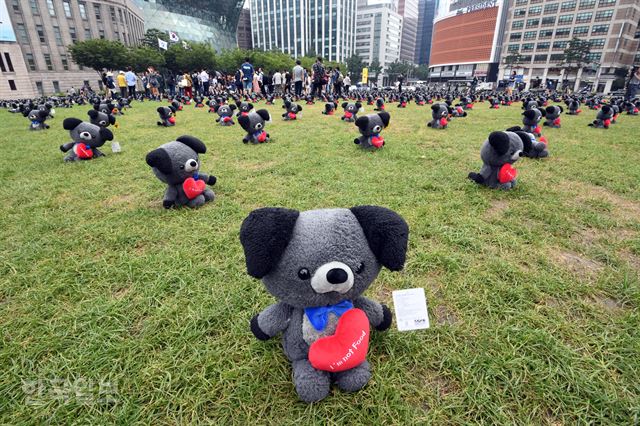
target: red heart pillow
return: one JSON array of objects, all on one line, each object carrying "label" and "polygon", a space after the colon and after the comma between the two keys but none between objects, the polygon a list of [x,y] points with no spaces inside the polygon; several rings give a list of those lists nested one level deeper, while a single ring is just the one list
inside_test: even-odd
[{"label": "red heart pillow", "polygon": [[379,148],[381,148],[382,147],[384,143],[384,139],[380,136],[373,136],[371,139],[371,143],[374,147]]},{"label": "red heart pillow", "polygon": [[536,126],[536,128],[534,130],[534,134],[541,135],[541,130],[540,126]]},{"label": "red heart pillow", "polygon": [[288,115],[289,119],[294,120],[296,119],[296,114],[292,112],[289,112]]},{"label": "red heart pillow", "polygon": [[175,124],[176,120],[175,117],[171,116],[173,117],[171,117],[168,119],[169,123],[174,124]]},{"label": "red heart pillow", "polygon": [[223,122],[227,123],[231,121],[232,121],[231,117],[227,116],[226,115],[223,119]]},{"label": "red heart pillow", "polygon": [[344,115],[345,117],[346,118],[348,119],[352,118],[353,114],[351,112],[347,111],[346,111]]},{"label": "red heart pillow", "polygon": [[258,135],[257,139],[259,143],[265,142],[267,135],[265,131],[263,131]]},{"label": "red heart pillow", "polygon": [[557,126],[560,125],[560,118],[556,118],[553,122],[553,125]]},{"label": "red heart pillow", "polygon": [[608,128],[611,123],[611,120],[609,119],[605,119],[603,122],[605,128]]},{"label": "red heart pillow", "polygon": [[347,370],[356,367],[366,360],[369,343],[369,334],[370,332],[369,321],[364,311],[354,308],[344,313],[338,321],[336,331],[334,335],[321,338],[316,341],[310,346],[308,356],[309,361],[313,367],[319,370],[333,372],[338,372]]},{"label": "red heart pillow", "polygon": [[203,193],[206,187],[206,184],[204,180],[197,180],[189,176],[183,183],[183,189],[187,198],[191,200],[195,198],[199,195]]},{"label": "red heart pillow", "polygon": [[498,173],[498,179],[501,184],[507,183],[513,181],[517,176],[517,170],[509,163],[505,163],[500,169]]},{"label": "red heart pillow", "polygon": [[447,119],[443,117],[443,118],[440,119],[440,124],[442,127],[446,127],[448,123]]},{"label": "red heart pillow", "polygon": [[91,148],[87,145],[83,143],[77,143],[74,147],[77,156],[82,159],[89,159],[93,157],[93,152]]},{"label": "red heart pillow", "polygon": [[539,138],[539,141],[545,144],[546,146],[548,143],[548,141],[546,137],[544,136],[543,136]]}]

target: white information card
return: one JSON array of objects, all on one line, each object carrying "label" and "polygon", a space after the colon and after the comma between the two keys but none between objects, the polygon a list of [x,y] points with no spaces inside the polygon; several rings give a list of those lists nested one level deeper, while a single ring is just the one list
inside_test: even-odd
[{"label": "white information card", "polygon": [[413,330],[426,329],[430,326],[429,322],[426,299],[424,291],[424,288],[415,288],[393,291],[393,298],[395,309],[397,326],[399,331],[409,331]]}]

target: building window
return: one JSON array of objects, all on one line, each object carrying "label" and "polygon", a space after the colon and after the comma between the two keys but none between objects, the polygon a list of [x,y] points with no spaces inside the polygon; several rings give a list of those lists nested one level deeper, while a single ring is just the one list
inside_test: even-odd
[{"label": "building window", "polygon": [[604,48],[605,43],[605,39],[601,38],[599,39],[591,39],[590,42],[590,47],[593,49],[600,49]]},{"label": "building window", "polygon": [[84,36],[85,40],[90,40],[92,37],[91,29],[89,28],[85,28],[84,31]]},{"label": "building window", "polygon": [[531,7],[529,10],[529,15],[532,16],[538,15],[541,14],[542,10],[542,6],[534,6],[536,7]]},{"label": "building window", "polygon": [[591,8],[595,6],[596,2],[596,0],[581,0],[579,3],[579,9]]},{"label": "building window", "polygon": [[56,16],[55,9],[54,5],[53,0],[47,0],[46,2],[48,11],[50,16]]},{"label": "building window", "polygon": [[520,20],[521,21],[513,21],[512,24],[512,29],[522,29],[524,25],[524,21]]},{"label": "building window", "polygon": [[101,20],[101,8],[100,4],[95,3],[93,4],[94,8],[94,11],[96,20],[99,21]]},{"label": "building window", "polygon": [[81,2],[78,3],[79,11],[80,15],[83,20],[87,20],[86,4]]},{"label": "building window", "polygon": [[64,13],[66,18],[71,18],[72,16],[71,11],[71,7],[69,1],[63,1],[63,5]]},{"label": "building window", "polygon": [[522,51],[525,52],[529,52],[533,51],[534,47],[534,43],[526,43],[522,44]]},{"label": "building window", "polygon": [[116,15],[115,8],[111,6],[109,7],[110,13],[110,14],[112,22],[116,23]]},{"label": "building window", "polygon": [[516,9],[514,12],[514,17],[524,17],[526,14],[526,9]]},{"label": "building window", "polygon": [[7,71],[3,60],[2,59],[1,55],[0,58],[0,71],[4,73]]},{"label": "building window", "polygon": [[569,11],[574,10],[577,4],[578,3],[574,0],[570,1],[566,1],[561,3],[561,12]]},{"label": "building window", "polygon": [[544,54],[545,55],[535,55],[534,57],[534,61],[535,63],[539,63],[546,62],[547,61],[548,55]]},{"label": "building window", "polygon": [[101,39],[105,39],[105,31],[103,29],[99,29],[99,38]]},{"label": "building window", "polygon": [[52,82],[53,84],[54,92],[56,93],[60,93],[60,88],[59,81],[54,81]]},{"label": "building window", "polygon": [[538,27],[540,20],[537,18],[533,19],[528,19],[526,23],[526,28],[529,28]]},{"label": "building window", "polygon": [[592,35],[601,34],[607,34],[609,30],[609,25],[607,24],[605,25],[594,25],[592,29]]},{"label": "building window", "polygon": [[122,9],[118,9],[119,17],[121,23],[124,23],[124,18],[123,14]]},{"label": "building window", "polygon": [[516,41],[521,40],[522,36],[522,33],[511,33],[510,36],[510,41]]},{"label": "building window", "polygon": [[586,12],[582,13],[578,13],[576,16],[576,18],[575,22],[578,23],[583,23],[590,22],[593,15],[592,12]]},{"label": "building window", "polygon": [[559,62],[564,60],[564,54],[551,54],[550,56],[550,60],[554,62]]},{"label": "building window", "polygon": [[560,28],[556,29],[556,37],[560,38],[569,37],[571,32],[571,29],[569,28]]},{"label": "building window", "polygon": [[33,15],[39,15],[39,10],[37,0],[30,0],[30,5],[31,11]]},{"label": "building window", "polygon": [[36,70],[36,66],[33,54],[29,53],[26,53],[25,55],[26,61],[29,67],[29,70],[34,71]]},{"label": "building window", "polygon": [[526,40],[531,40],[535,39],[537,35],[537,31],[528,31],[524,33],[524,35],[523,39]]},{"label": "building window", "polygon": [[16,83],[15,85],[15,80],[8,80],[8,85],[9,83],[10,90],[15,91],[17,90]]},{"label": "building window", "polygon": [[536,50],[540,51],[547,50],[550,48],[550,42],[540,42],[542,43],[538,43],[536,47]]},{"label": "building window", "polygon": [[549,38],[553,37],[553,30],[541,30],[539,34],[539,39]]},{"label": "building window", "polygon": [[36,87],[39,95],[42,96],[44,95],[43,84],[41,81],[36,81]]},{"label": "building window", "polygon": [[69,32],[71,37],[72,43],[76,43],[78,41],[77,37],[76,28],[74,27],[69,27]]},{"label": "building window", "polygon": [[48,71],[53,71],[53,65],[51,59],[51,55],[47,53],[45,53],[44,56],[45,63]]},{"label": "building window", "polygon": [[61,32],[59,27],[57,26],[53,26],[54,38],[55,36],[56,44],[59,46],[63,46],[63,42]]},{"label": "building window", "polygon": [[516,0],[516,4],[517,6],[526,5],[528,1],[529,0]]},{"label": "building window", "polygon": [[43,27],[42,25],[36,25],[36,29],[39,39],[40,42],[44,44],[45,42],[46,44],[46,39]]},{"label": "building window", "polygon": [[544,14],[550,14],[555,13],[558,11],[559,5],[558,3],[552,3],[554,4],[549,4],[545,5],[544,10]]},{"label": "building window", "polygon": [[575,27],[573,31],[573,36],[576,37],[574,36],[584,35],[589,33],[589,27],[587,26],[582,26],[578,27]]},{"label": "building window", "polygon": [[555,25],[555,23],[556,19],[554,15],[553,17],[543,17],[541,22],[542,26],[551,26]]},{"label": "building window", "polygon": [[519,45],[517,44],[510,44],[508,47],[508,52],[518,52],[519,50]]},{"label": "building window", "polygon": [[64,70],[69,70],[69,66],[67,58],[67,55],[60,55],[61,62]]},{"label": "building window", "polygon": [[119,41],[120,39],[120,33],[117,31],[114,32],[115,39]]},{"label": "building window", "polygon": [[20,10],[20,5],[19,0],[12,0],[12,7],[15,13],[20,13],[21,9]]},{"label": "building window", "polygon": [[558,24],[561,25],[571,24],[573,21],[573,15],[560,15],[558,20]]},{"label": "building window", "polygon": [[602,54],[600,53],[591,53],[587,55],[587,59],[591,62],[598,62],[601,60]]},{"label": "building window", "polygon": [[22,23],[17,23],[16,26],[19,39],[21,43],[28,44],[29,42],[29,38],[26,29],[25,25]]},{"label": "building window", "polygon": [[552,47],[553,50],[562,50],[566,49],[568,45],[568,41],[554,41]]},{"label": "building window", "polygon": [[615,5],[616,1],[617,0],[599,0],[598,5],[600,7],[607,6],[611,6]]},{"label": "building window", "polygon": [[595,19],[596,22],[601,21],[607,21],[611,20],[614,11],[612,10],[608,10],[604,11],[600,11],[596,12]]}]

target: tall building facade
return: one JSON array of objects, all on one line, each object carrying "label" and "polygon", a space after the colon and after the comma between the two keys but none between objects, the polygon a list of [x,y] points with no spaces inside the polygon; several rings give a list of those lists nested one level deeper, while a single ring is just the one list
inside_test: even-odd
[{"label": "tall building facade", "polygon": [[250,13],[249,9],[245,8],[246,9],[242,9],[239,20],[237,30],[237,39],[238,47],[242,49],[253,49],[251,30],[251,22]]},{"label": "tall building facade", "polygon": [[[361,2],[358,6],[358,11],[356,21],[356,30],[355,53],[362,59],[365,64],[370,64],[376,59],[382,68],[382,72],[378,76],[377,84],[382,84],[385,70],[391,63],[400,59],[401,38],[403,21],[393,0],[388,0],[384,2],[370,5]],[[375,75],[369,74],[370,81],[374,81]]]},{"label": "tall building facade", "polygon": [[235,48],[237,44],[236,33],[240,16],[243,8],[244,0],[134,0],[142,8],[145,24],[145,29],[158,29],[165,32],[170,31],[174,32],[182,39],[192,41],[210,43],[214,49],[218,50]]},{"label": "tall building facade", "polygon": [[501,55],[504,28],[507,16],[505,0],[456,0],[452,1],[441,0],[438,4],[434,21],[429,64],[431,81],[465,80],[476,77],[496,82],[498,77],[498,66]]},{"label": "tall building facade", "polygon": [[414,63],[416,60],[415,54],[418,35],[418,21],[419,17],[418,0],[398,0],[398,12],[403,18],[403,25],[400,60]]},{"label": "tall building facade", "polygon": [[[548,81],[554,88],[562,81],[575,90],[579,89],[582,83],[599,92],[609,92],[616,78],[616,70],[629,67],[640,58],[636,56],[639,48],[640,36],[638,25],[640,18],[640,0],[572,0],[558,1],[536,0],[515,0],[509,11],[500,70],[501,77],[506,78],[514,69],[528,86],[539,77],[544,87]],[[562,61],[564,51],[573,37],[590,41],[590,55],[591,65],[570,74],[556,64]],[[522,64],[508,65],[504,60],[507,56],[517,52],[522,55]]]},{"label": "tall building facade", "polygon": [[0,53],[3,59],[0,69],[0,98],[7,99],[29,97],[64,92],[73,86],[79,89],[86,81],[96,90],[99,78],[95,71],[82,68],[75,64],[66,48],[74,42],[97,38],[118,40],[127,45],[137,44],[143,36],[144,24],[141,12],[130,0],[7,0],[0,0],[0,11],[2,15],[0,43]]},{"label": "tall building facade", "polygon": [[310,54],[319,55],[331,61],[343,62],[352,55],[355,40],[356,0],[249,0],[251,15],[253,48],[264,50],[279,50],[297,57]]},{"label": "tall building facade", "polygon": [[433,31],[433,24],[437,0],[419,0],[418,8],[419,12],[415,58],[415,62],[420,65],[428,65],[430,56],[432,35]]}]

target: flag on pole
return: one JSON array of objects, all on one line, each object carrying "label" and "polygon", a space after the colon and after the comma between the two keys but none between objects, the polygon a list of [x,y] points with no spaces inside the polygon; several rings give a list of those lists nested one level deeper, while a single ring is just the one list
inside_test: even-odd
[{"label": "flag on pole", "polygon": [[188,50],[190,48],[187,42],[186,41],[182,41],[182,45],[185,50]]},{"label": "flag on pole", "polygon": [[171,31],[169,31],[169,37],[171,42],[178,42],[180,40],[178,36],[175,32]]},{"label": "flag on pole", "polygon": [[162,40],[159,37],[158,39],[158,44],[160,49],[168,50],[168,44],[167,42]]}]

